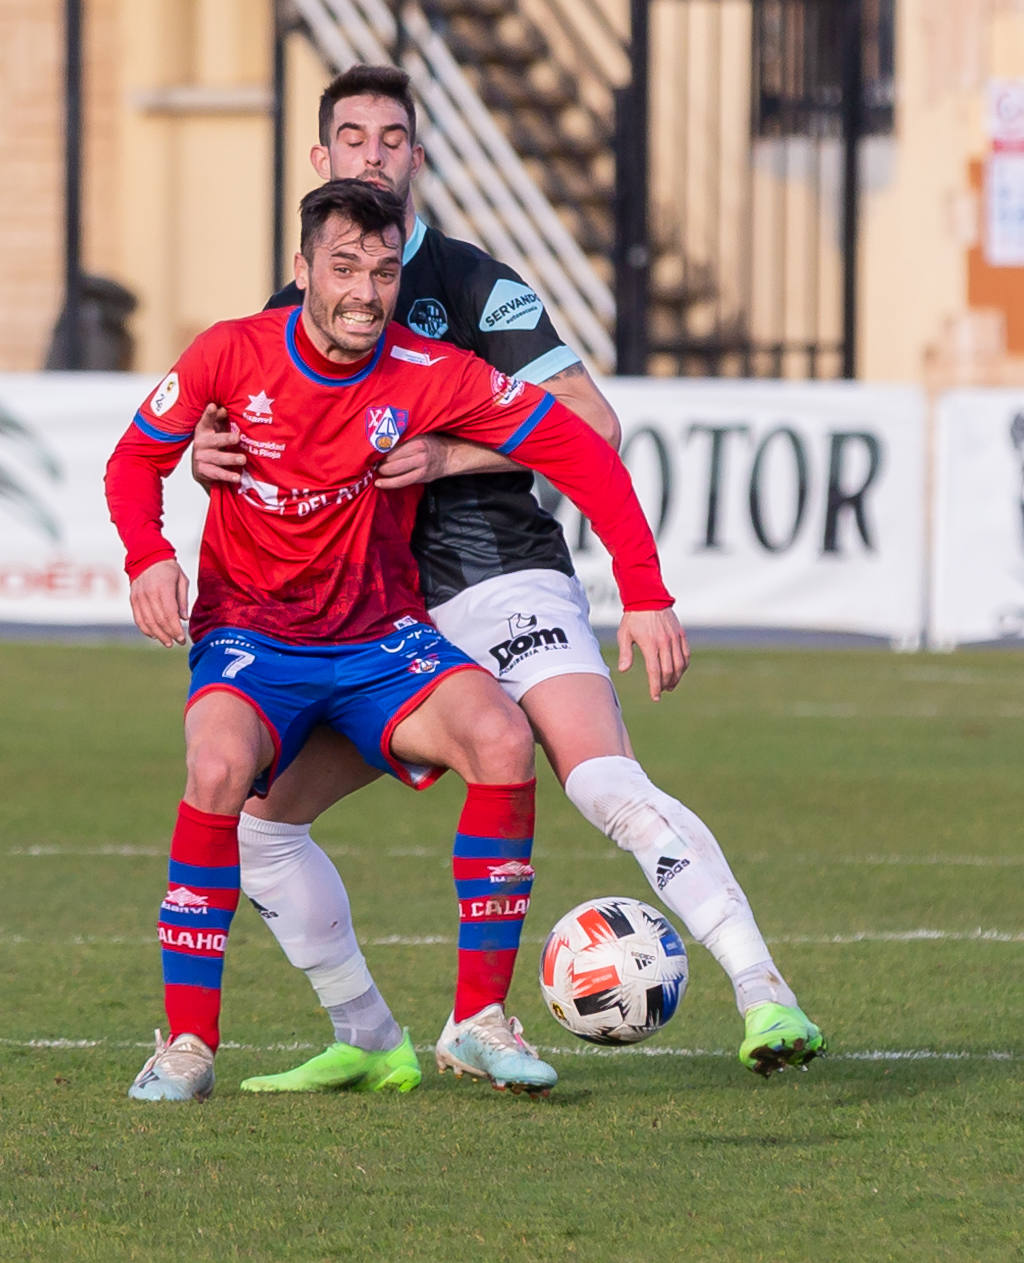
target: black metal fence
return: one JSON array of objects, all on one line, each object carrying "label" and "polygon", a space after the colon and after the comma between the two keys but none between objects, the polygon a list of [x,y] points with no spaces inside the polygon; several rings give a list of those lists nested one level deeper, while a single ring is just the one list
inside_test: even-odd
[{"label": "black metal fence", "polygon": [[[854,377],[857,369],[857,282],[861,141],[893,129],[894,0],[628,0],[630,79],[614,91],[616,179],[614,226],[608,246],[614,270],[616,371],[621,374],[814,378]],[[282,259],[281,191],[284,81],[283,42],[293,15],[284,0],[275,0],[275,261]],[[404,46],[401,0],[393,0],[398,32],[396,61]]]},{"label": "black metal fence", "polygon": [[857,281],[860,143],[866,135],[890,132],[893,122],[893,0],[631,0],[633,77],[618,95],[618,200],[616,261],[619,372],[711,376],[853,377],[856,373]]}]

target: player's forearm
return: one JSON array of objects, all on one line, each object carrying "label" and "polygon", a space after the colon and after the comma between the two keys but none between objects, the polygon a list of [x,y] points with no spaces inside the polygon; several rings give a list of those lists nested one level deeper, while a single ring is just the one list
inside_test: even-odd
[{"label": "player's forearm", "polygon": [[577,363],[543,382],[540,387],[551,394],[579,417],[616,450],[621,446],[621,426],[614,411],[582,364]]},{"label": "player's forearm", "polygon": [[181,451],[179,447],[164,451],[140,434],[133,424],[122,437],[107,464],[104,481],[105,491],[110,516],[124,545],[126,553],[125,570],[131,580],[157,561],[173,558],[176,551],[162,533],[163,503],[163,480],[177,464]]},{"label": "player's forearm", "polygon": [[446,436],[439,436],[444,448],[445,458],[445,476],[484,473],[503,473],[522,470],[523,466],[510,458],[502,455],[492,449],[470,441]]}]

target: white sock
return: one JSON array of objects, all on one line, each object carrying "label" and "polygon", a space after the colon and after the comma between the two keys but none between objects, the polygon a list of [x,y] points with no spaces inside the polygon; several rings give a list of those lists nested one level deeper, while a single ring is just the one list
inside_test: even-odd
[{"label": "white sock", "polygon": [[[335,865],[310,836],[310,826],[265,821],[243,812],[238,827],[242,891],[254,904],[292,964],[304,971],[332,1020],[338,1041],[356,1043],[346,1036],[357,1030],[372,1039],[391,1039],[379,1047],[392,1048],[401,1040],[401,1031],[375,985],[355,937],[347,892]],[[346,1006],[359,1000],[351,1014]],[[375,1044],[358,1043],[359,1047],[376,1048]]]},{"label": "white sock", "polygon": [[389,1051],[397,1046],[403,1038],[402,1032],[377,987],[373,986],[362,996],[326,1008],[334,1027],[335,1036],[338,1041],[368,1051]]},{"label": "white sock", "polygon": [[772,960],[746,898],[711,831],[692,811],[654,786],[637,761],[621,756],[605,756],[584,761],[571,771],[564,791],[584,817],[624,849],[632,852],[656,894],[683,921],[691,936],[708,949],[731,979],[740,1013],[768,1000],[795,1006],[797,1000]]}]

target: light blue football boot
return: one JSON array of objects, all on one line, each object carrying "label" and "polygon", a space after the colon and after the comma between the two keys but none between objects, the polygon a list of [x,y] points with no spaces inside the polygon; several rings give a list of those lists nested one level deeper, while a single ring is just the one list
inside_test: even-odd
[{"label": "light blue football boot", "polygon": [[148,1059],[130,1087],[128,1094],[131,1099],[150,1101],[168,1100],[172,1101],[207,1100],[214,1088],[214,1054],[205,1042],[194,1034],[184,1033],[171,1040],[163,1040],[159,1029],[154,1032],[156,1047],[153,1055]]},{"label": "light blue football boot", "polygon": [[532,1096],[546,1096],[557,1081],[557,1071],[538,1057],[536,1050],[522,1038],[522,1026],[517,1018],[507,1018],[497,1002],[458,1023],[450,1016],[435,1047],[436,1064],[441,1074],[451,1068],[459,1079],[464,1073],[476,1078],[486,1078],[499,1090],[509,1089],[516,1094],[525,1091]]}]

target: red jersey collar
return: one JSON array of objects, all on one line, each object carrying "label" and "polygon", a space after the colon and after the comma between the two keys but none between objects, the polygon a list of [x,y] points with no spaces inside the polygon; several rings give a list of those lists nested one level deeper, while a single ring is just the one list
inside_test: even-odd
[{"label": "red jersey collar", "polygon": [[341,364],[326,357],[314,345],[303,325],[301,307],[293,313],[287,324],[286,335],[298,367],[308,370],[308,374],[321,379],[328,378],[341,383],[351,380],[361,379],[379,356],[383,346],[386,330],[382,334],[376,345],[368,354],[357,361]]}]

